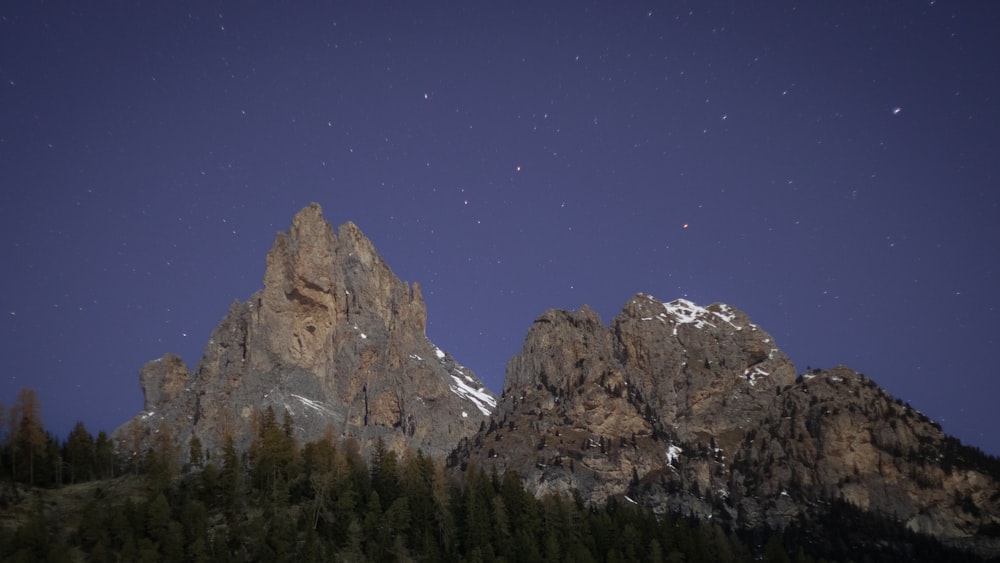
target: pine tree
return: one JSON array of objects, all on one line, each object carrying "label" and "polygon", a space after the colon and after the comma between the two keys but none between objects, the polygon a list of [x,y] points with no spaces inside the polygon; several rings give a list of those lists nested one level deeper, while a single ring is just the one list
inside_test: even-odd
[{"label": "pine tree", "polygon": [[179,456],[178,447],[173,437],[173,432],[165,420],[161,420],[155,435],[154,442],[151,449],[144,455],[144,470],[153,478],[155,486],[166,489],[170,482],[179,472]]},{"label": "pine tree", "polygon": [[264,414],[258,437],[251,449],[251,456],[256,486],[271,493],[272,501],[278,501],[279,490],[289,481],[297,453],[296,446],[289,430],[292,426],[291,417],[285,412],[285,426],[279,426],[272,407],[268,406]]},{"label": "pine tree", "polygon": [[243,490],[241,464],[240,459],[235,447],[233,436],[227,433],[223,441],[223,466],[220,476],[221,494],[223,503],[227,510],[227,515],[231,517],[235,516],[235,511],[242,503]]},{"label": "pine tree", "polygon": [[381,506],[381,502],[377,491],[372,491],[363,516],[363,529],[365,544],[365,553],[370,561],[382,561],[386,559],[390,539]]},{"label": "pine tree", "polygon": [[193,435],[189,443],[189,465],[194,468],[201,468],[203,461],[203,447],[200,439],[197,435]]},{"label": "pine tree", "polygon": [[387,509],[399,496],[400,485],[398,471],[398,459],[395,453],[387,449],[383,440],[380,436],[376,441],[370,464],[370,477],[373,490],[377,492],[382,503],[383,510]]},{"label": "pine tree", "polygon": [[79,481],[86,481],[94,478],[96,474],[96,449],[93,436],[87,431],[83,422],[78,420],[68,436],[65,455],[68,466],[70,483],[75,483]]},{"label": "pine tree", "polygon": [[493,493],[491,482],[481,470],[474,470],[469,472],[467,485],[461,496],[463,501],[464,515],[461,521],[465,528],[463,544],[468,552],[478,546],[482,548],[491,542],[492,536],[492,528],[490,503]]},{"label": "pine tree", "polygon": [[145,508],[145,535],[158,544],[162,544],[169,539],[169,535],[171,519],[171,512],[169,504],[162,490],[149,502]]},{"label": "pine tree", "polygon": [[100,430],[95,443],[95,465],[97,478],[106,479],[115,477],[117,464],[112,441],[104,430]]},{"label": "pine tree", "polygon": [[208,514],[207,507],[200,501],[188,494],[184,500],[181,512],[181,523],[183,531],[183,544],[186,548],[186,558],[190,561],[207,561],[209,556],[208,549]]},{"label": "pine tree", "polygon": [[45,432],[45,452],[39,467],[40,471],[36,471],[36,478],[40,484],[63,486],[65,465],[64,460],[58,439],[52,434]]}]

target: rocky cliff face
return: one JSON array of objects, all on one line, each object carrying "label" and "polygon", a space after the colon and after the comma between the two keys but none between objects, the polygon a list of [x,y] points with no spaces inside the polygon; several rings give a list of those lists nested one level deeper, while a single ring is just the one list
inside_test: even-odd
[{"label": "rocky cliff face", "polygon": [[719,519],[747,528],[765,526],[777,529],[810,520],[832,500],[844,500],[859,508],[889,516],[914,531],[928,533],[950,544],[992,555],[1000,554],[1000,474],[993,461],[945,436],[937,425],[887,395],[867,378],[844,367],[799,375],[768,334],[735,308],[717,303],[704,308],[684,300],[663,303],[647,295],[636,295],[607,327],[591,310],[546,312],[531,326],[520,353],[510,361],[503,396],[486,428],[460,443],[448,460],[454,466],[517,471],[536,494],[580,492],[584,499],[600,503],[612,496],[698,517]]},{"label": "rocky cliff face", "polygon": [[475,375],[429,341],[425,335],[426,309],[418,284],[406,285],[395,276],[360,230],[348,222],[335,233],[316,203],[297,213],[288,232],[278,234],[268,257],[263,289],[244,302],[234,302],[207,344],[202,359],[192,374],[178,357],[169,354],[144,366],[140,374],[146,409],[116,432],[122,443],[146,448],[157,432],[170,432],[184,455],[191,437],[196,435],[209,452],[218,450],[224,435],[231,434],[240,448],[248,446],[261,413],[270,405],[280,418],[285,410],[292,416],[299,439],[312,441],[331,429],[334,436],[354,436],[364,445],[381,436],[392,449],[419,448],[431,456],[443,457],[458,440],[475,432],[491,412],[497,400]]}]

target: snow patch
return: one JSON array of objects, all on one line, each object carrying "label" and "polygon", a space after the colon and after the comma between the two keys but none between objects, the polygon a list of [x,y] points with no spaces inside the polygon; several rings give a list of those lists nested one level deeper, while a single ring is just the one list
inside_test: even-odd
[{"label": "snow patch", "polygon": [[734,310],[726,304],[719,305],[719,311],[711,311],[686,299],[678,299],[664,304],[665,309],[674,321],[673,335],[677,335],[677,327],[682,324],[692,324],[700,330],[706,327],[717,328],[710,320],[720,320],[730,325],[736,330],[742,330],[743,327],[732,323],[736,315]]},{"label": "snow patch", "polygon": [[333,415],[334,413],[331,409],[321,402],[317,401],[295,394],[291,394],[290,396],[300,401],[305,406],[327,415]]},{"label": "snow patch", "polygon": [[436,347],[435,350],[435,354],[438,358],[442,360],[445,358],[445,354],[441,349]]},{"label": "snow patch", "polygon": [[408,356],[412,359],[419,361],[423,361],[423,358],[416,354],[411,354]]},{"label": "snow patch", "polygon": [[466,411],[462,411],[462,413],[461,413],[463,418],[468,418],[468,413]]},{"label": "snow patch", "polygon": [[367,339],[368,338],[366,334],[364,333],[360,333],[360,337],[363,339]]},{"label": "snow patch", "polygon": [[448,386],[452,392],[461,397],[472,401],[482,414],[487,416],[491,414],[491,409],[496,407],[496,399],[493,397],[483,388],[474,389],[466,383],[458,376],[452,375],[455,384]]},{"label": "snow patch", "polygon": [[696,328],[703,329],[706,325],[715,329],[715,325],[709,322],[705,319],[709,314],[708,310],[701,307],[686,299],[680,299],[663,304],[667,311],[673,318],[675,323],[673,330],[673,335],[677,335],[677,326],[683,324],[694,324]]},{"label": "snow patch", "polygon": [[667,464],[673,469],[673,463],[679,459],[679,455],[684,451],[679,447],[671,443],[667,450],[666,454]]},{"label": "snow patch", "polygon": [[726,304],[719,304],[719,312],[713,312],[713,314],[731,326],[738,331],[742,330],[743,327],[733,323],[733,320],[737,317],[733,308]]},{"label": "snow patch", "polygon": [[751,372],[749,369],[745,370],[744,375],[748,381],[751,386],[755,386],[758,377],[767,377],[770,372],[764,371],[761,367],[757,366]]}]

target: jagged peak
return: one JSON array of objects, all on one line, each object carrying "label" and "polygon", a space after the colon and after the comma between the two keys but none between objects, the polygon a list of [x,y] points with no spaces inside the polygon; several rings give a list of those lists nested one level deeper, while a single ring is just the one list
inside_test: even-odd
[{"label": "jagged peak", "polygon": [[315,202],[295,214],[287,231],[277,233],[268,255],[263,288],[244,303],[235,302],[211,336],[193,376],[182,362],[169,355],[146,366],[140,376],[146,399],[145,412],[130,423],[137,436],[155,434],[152,415],[169,424],[179,445],[197,434],[206,447],[217,447],[224,433],[231,433],[244,448],[253,434],[253,416],[268,406],[286,409],[295,419],[298,433],[311,440],[331,425],[339,434],[369,441],[380,435],[394,448],[418,447],[435,456],[445,453],[455,437],[472,434],[495,403],[495,397],[469,369],[428,360],[437,349],[426,338],[426,311],[420,286],[401,281],[378,254],[373,244],[352,221],[334,230]]},{"label": "jagged peak", "polygon": [[322,225],[326,223],[325,219],[324,219],[321,205],[316,202],[312,202],[295,214],[292,219],[292,225],[296,226],[304,224],[315,224]]}]

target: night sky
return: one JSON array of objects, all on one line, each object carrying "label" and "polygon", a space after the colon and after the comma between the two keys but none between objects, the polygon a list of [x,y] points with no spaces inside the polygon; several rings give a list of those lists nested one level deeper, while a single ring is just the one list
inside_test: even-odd
[{"label": "night sky", "polygon": [[428,308],[428,336],[500,392],[507,359],[518,351],[531,322],[546,309],[591,306],[608,323],[634,293],[732,304],[772,335],[800,370],[844,364],[864,373],[968,443],[999,455],[998,378],[1000,250],[1000,3],[931,1],[832,2],[507,2],[289,3],[169,2],[8,2],[0,10],[0,354],[0,400],[9,406],[22,386],[38,390],[45,427],[63,436],[76,420],[109,432],[144,407],[137,372],[146,361],[175,351],[194,369],[208,338],[231,304],[262,287],[266,252],[297,211],[316,200],[331,223],[356,222],[400,278],[421,283]]}]

